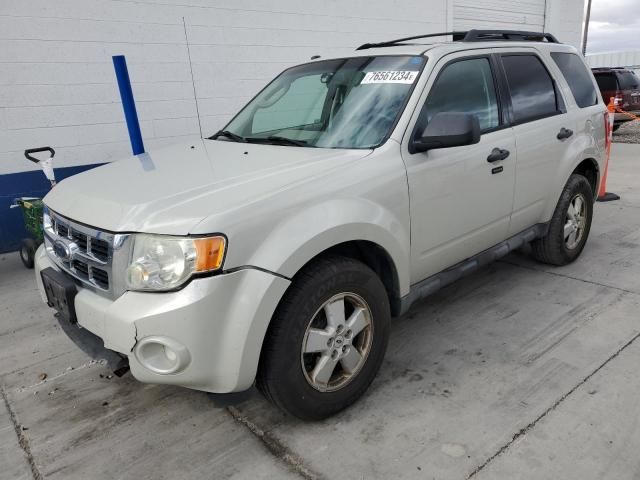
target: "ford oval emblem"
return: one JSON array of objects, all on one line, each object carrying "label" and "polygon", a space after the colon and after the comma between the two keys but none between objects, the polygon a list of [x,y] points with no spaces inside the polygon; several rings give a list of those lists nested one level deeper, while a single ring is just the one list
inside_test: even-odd
[{"label": "ford oval emblem", "polygon": [[67,244],[60,240],[56,240],[53,245],[53,250],[56,255],[61,259],[65,261],[69,261],[71,256],[71,250]]}]

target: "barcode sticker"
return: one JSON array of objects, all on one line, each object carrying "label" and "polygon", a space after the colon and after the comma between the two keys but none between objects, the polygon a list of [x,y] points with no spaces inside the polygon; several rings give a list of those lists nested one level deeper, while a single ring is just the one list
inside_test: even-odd
[{"label": "barcode sticker", "polygon": [[362,80],[361,84],[393,83],[412,84],[417,77],[418,73],[417,71],[376,71],[374,72],[368,72]]}]

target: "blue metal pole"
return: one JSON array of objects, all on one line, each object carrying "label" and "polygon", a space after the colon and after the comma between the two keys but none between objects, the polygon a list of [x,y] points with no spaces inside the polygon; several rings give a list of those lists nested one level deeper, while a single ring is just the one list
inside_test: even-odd
[{"label": "blue metal pole", "polygon": [[121,98],[128,130],[130,138],[133,154],[137,155],[145,151],[131,85],[125,57],[122,55],[112,57]]}]

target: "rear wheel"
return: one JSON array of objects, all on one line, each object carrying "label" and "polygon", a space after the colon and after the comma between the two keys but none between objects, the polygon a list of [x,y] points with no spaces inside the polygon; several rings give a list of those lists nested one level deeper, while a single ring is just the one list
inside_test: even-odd
[{"label": "rear wheel", "polygon": [[26,268],[31,269],[34,267],[34,263],[35,253],[37,249],[37,243],[32,238],[28,238],[23,240],[21,245],[20,252],[20,257],[23,263]]},{"label": "rear wheel", "polygon": [[593,212],[593,192],[588,180],[583,175],[573,174],[565,186],[555,210],[546,236],[534,242],[532,248],[534,257],[541,262],[560,266],[573,262],[581,253],[586,243],[590,230]]},{"label": "rear wheel", "polygon": [[331,256],[319,260],[308,266],[296,276],[275,314],[265,340],[257,380],[258,388],[274,403],[286,412],[305,420],[317,420],[325,418],[345,408],[357,400],[367,389],[379,369],[388,343],[390,312],[387,293],[378,276],[367,266],[350,258]]}]

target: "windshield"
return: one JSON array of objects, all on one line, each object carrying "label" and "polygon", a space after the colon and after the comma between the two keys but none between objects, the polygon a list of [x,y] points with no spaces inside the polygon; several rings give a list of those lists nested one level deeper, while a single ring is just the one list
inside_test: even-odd
[{"label": "windshield", "polygon": [[226,127],[211,138],[230,141],[330,148],[373,148],[379,146],[388,137],[416,82],[425,60],[423,56],[382,56],[378,57],[361,57],[322,61],[297,66],[284,71],[250,102],[244,108]]}]

